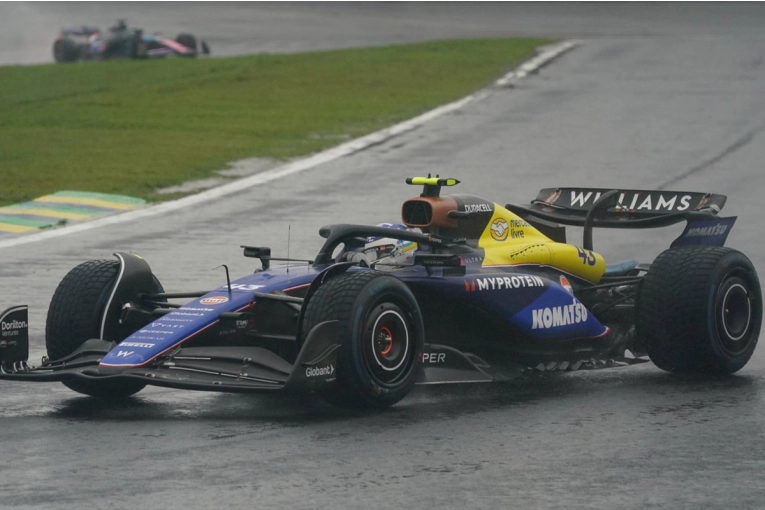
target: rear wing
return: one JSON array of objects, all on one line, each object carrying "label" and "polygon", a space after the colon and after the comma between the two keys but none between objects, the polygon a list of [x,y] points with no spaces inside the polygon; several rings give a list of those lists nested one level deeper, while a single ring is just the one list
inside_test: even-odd
[{"label": "rear wing", "polygon": [[[681,241],[694,223],[704,222],[704,228],[711,227],[708,232],[716,232],[714,239],[701,239],[706,236],[695,235],[700,239],[692,241],[696,244],[722,245],[736,218],[716,218],[728,198],[723,195],[694,192],[629,190],[620,190],[597,188],[547,188],[541,190],[529,207],[510,204],[505,205],[507,209],[530,222],[540,220],[565,225],[584,227],[583,248],[592,250],[592,227],[633,229],[665,227],[684,221],[689,223],[688,228],[673,244],[689,244],[688,240]],[[720,233],[725,235],[719,240]]]},{"label": "rear wing", "polygon": [[96,27],[80,26],[82,27],[71,27],[62,29],[61,32],[63,35],[82,36],[88,36],[100,33],[100,29]]}]

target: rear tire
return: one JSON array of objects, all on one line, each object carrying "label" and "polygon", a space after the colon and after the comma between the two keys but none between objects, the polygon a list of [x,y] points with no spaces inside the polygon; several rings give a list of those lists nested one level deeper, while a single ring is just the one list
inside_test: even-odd
[{"label": "rear tire", "polygon": [[752,355],[758,340],[762,319],[762,294],[756,271],[747,257],[736,250],[720,247],[694,246],[667,250],[658,256],[647,273],[639,294],[637,314],[637,330],[645,344],[649,356],[656,366],[669,372],[720,375],[732,374],[744,367]]},{"label": "rear tire", "polygon": [[[82,263],[70,271],[63,279],[54,293],[48,312],[46,324],[46,346],[49,358],[54,360],[70,355],[87,340],[100,337],[100,330],[103,313],[117,279],[120,267],[119,261],[114,260],[96,260]],[[139,381],[125,380],[115,380],[93,381],[74,379],[67,381],[62,381],[64,385],[76,392],[100,398],[123,398],[135,394],[147,385]]]},{"label": "rear tire", "polygon": [[52,50],[55,61],[60,63],[67,62],[73,62],[79,60],[80,54],[80,49],[76,43],[71,38],[63,37],[54,42]]},{"label": "rear tire", "polygon": [[405,284],[393,276],[375,271],[353,271],[331,279],[320,287],[308,302],[304,318],[301,337],[305,338],[312,328],[323,321],[338,320],[342,346],[339,352],[336,387],[324,394],[325,399],[332,404],[341,407],[370,408],[383,408],[391,406],[405,397],[414,385],[424,343],[424,328],[421,314],[415,297]]},{"label": "rear tire", "polygon": [[195,37],[191,34],[181,33],[176,38],[176,42],[182,45],[195,51],[197,50],[197,42]]}]

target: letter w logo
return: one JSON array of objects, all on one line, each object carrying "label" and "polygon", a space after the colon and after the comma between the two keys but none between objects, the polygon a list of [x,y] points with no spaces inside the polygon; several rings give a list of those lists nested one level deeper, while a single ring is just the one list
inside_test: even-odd
[{"label": "letter w logo", "polygon": [[127,357],[133,354],[134,354],[135,351],[124,351],[120,350],[117,355],[119,357]]},{"label": "letter w logo", "polygon": [[578,204],[583,207],[589,200],[592,195],[592,192],[588,192],[585,196],[584,192],[580,192],[578,195],[575,191],[571,191],[571,202],[572,206],[576,206],[578,202]]}]

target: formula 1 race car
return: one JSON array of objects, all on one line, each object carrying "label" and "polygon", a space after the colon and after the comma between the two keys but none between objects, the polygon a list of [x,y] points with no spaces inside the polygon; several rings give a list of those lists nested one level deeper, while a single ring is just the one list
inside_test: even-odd
[{"label": "formula 1 race car", "polygon": [[[37,369],[27,365],[28,350],[26,306],[13,307],[0,316],[0,379],[27,381],[60,381],[77,392],[107,398],[130,396],[147,385],[227,392],[287,391],[315,392],[341,406],[384,407],[400,401],[415,384],[468,383],[510,380],[527,370],[568,370],[628,365],[648,360],[669,372],[725,375],[743,368],[756,347],[762,320],[762,293],[755,269],[744,254],[722,246],[736,219],[716,217],[727,197],[715,194],[570,188],[543,189],[530,206],[504,206],[470,195],[440,196],[441,187],[459,183],[454,178],[408,178],[407,183],[425,186],[421,195],[403,202],[403,226],[331,225],[319,230],[325,242],[312,262],[273,258],[268,247],[243,246],[245,256],[259,259],[262,266],[252,274],[230,282],[210,291],[166,293],[146,262],[136,254],[116,253],[116,259],[84,262],[66,275],[53,295],[47,318],[46,341],[48,355]],[[684,232],[648,266],[632,261],[610,266],[592,247],[592,227],[643,228],[666,226],[686,220]],[[582,246],[566,243],[564,224],[585,228]],[[271,261],[287,261],[285,266],[272,268]]]},{"label": "formula 1 race car", "polygon": [[129,28],[122,19],[116,25],[111,27],[103,34],[98,28],[85,26],[63,29],[53,43],[53,55],[56,62],[72,62],[82,60],[99,60],[119,58],[155,58],[173,55],[189,57],[194,57],[201,53],[206,55],[210,53],[209,47],[205,41],[200,41],[199,46],[194,35],[182,33],[178,35],[175,40],[155,35],[144,34],[142,29]]}]

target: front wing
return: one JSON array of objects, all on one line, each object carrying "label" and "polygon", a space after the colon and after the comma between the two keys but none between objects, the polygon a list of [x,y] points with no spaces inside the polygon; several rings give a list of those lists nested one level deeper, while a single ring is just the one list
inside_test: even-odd
[{"label": "front wing", "polygon": [[[0,380],[35,381],[44,382],[78,380],[100,381],[132,379],[151,385],[181,389],[223,392],[308,392],[319,391],[334,384],[337,378],[338,353],[341,348],[337,320],[320,323],[311,330],[294,364],[263,348],[242,346],[179,347],[140,367],[112,367],[100,365],[102,358],[116,347],[115,343],[99,339],[88,340],[69,356],[54,361],[45,360],[40,367],[30,367],[26,362],[28,355],[27,308],[23,306],[9,309],[0,314],[0,329],[4,334],[0,341]],[[475,354],[463,352],[445,345],[427,344],[419,359],[420,368],[416,384],[474,383],[511,380],[521,375],[527,367],[515,363],[490,364]],[[544,370],[568,370],[581,368],[602,368],[613,364],[563,363],[544,364],[534,368]],[[620,364],[631,364],[645,361],[638,359],[620,359]]]},{"label": "front wing", "polygon": [[310,333],[294,364],[289,363],[269,350],[256,347],[180,347],[144,366],[116,369],[99,365],[101,359],[117,345],[97,338],[89,340],[68,357],[52,361],[45,361],[40,367],[31,368],[24,361],[4,362],[0,367],[0,379],[27,381],[63,381],[79,379],[94,381],[103,381],[115,379],[129,379],[140,380],[151,385],[194,390],[226,392],[256,392],[282,390],[305,392],[319,390],[336,381],[337,353],[340,345],[337,341],[337,321],[327,321],[316,326]]}]

